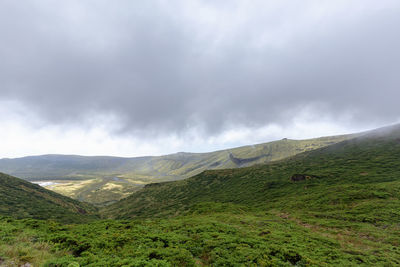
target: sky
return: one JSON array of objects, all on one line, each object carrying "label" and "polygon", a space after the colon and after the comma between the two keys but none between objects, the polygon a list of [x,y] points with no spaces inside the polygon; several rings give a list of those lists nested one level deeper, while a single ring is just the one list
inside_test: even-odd
[{"label": "sky", "polygon": [[287,138],[298,139],[357,132],[400,122],[400,33],[400,1],[382,0],[306,0],[302,1],[284,0],[157,1],[103,0],[29,0],[25,1],[1,0],[0,6],[0,157],[15,157],[44,154],[71,154],[128,156],[161,155],[180,151],[202,152]]}]

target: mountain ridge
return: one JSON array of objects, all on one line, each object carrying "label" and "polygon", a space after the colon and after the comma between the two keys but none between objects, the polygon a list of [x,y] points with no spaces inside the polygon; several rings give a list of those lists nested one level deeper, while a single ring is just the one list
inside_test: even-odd
[{"label": "mountain ridge", "polygon": [[163,156],[153,156],[128,158],[120,157],[67,155],[49,154],[41,156],[30,156],[21,158],[0,160],[0,171],[31,181],[55,181],[46,188],[76,199],[101,205],[114,202],[138,190],[148,183],[178,180],[190,177],[209,169],[220,169],[244,167],[256,164],[260,164],[281,159],[306,151],[329,145],[353,137],[349,135],[322,137],[305,140],[298,140],[284,139],[261,144],[251,145],[205,153],[180,152]]},{"label": "mountain ridge", "polygon": [[[169,211],[173,214],[186,211],[198,202],[192,200],[197,198],[199,202],[220,200],[230,203],[242,204],[244,197],[254,205],[258,204],[249,200],[253,198],[257,199],[260,188],[277,188],[281,186],[294,186],[290,178],[295,174],[309,174],[315,178],[305,182],[317,186],[326,182],[334,184],[339,181],[334,177],[335,173],[343,173],[351,178],[347,183],[358,182],[362,179],[370,178],[372,174],[367,170],[372,167],[367,165],[372,162],[385,159],[387,164],[392,164],[393,170],[398,170],[400,175],[400,168],[394,165],[394,159],[396,155],[400,156],[400,124],[366,132],[362,135],[328,146],[305,152],[277,161],[239,169],[208,170],[190,178],[180,181],[174,181],[147,185],[143,189],[136,192],[116,204],[102,209],[107,214],[116,215],[116,218],[129,218],[139,216],[157,216],[158,211],[164,217]],[[365,164],[367,168],[356,174],[352,172],[346,174],[346,171],[359,169],[361,164]],[[279,169],[279,179],[275,178],[269,181],[261,177],[274,177],[275,169]],[[263,202],[267,198],[259,196],[259,202]],[[383,178],[376,176],[376,180],[381,182]],[[126,215],[118,215],[118,207],[120,207],[121,213]],[[327,162],[334,162],[331,167]],[[250,189],[245,186],[253,184]],[[335,169],[333,175],[331,169]],[[234,201],[240,199],[239,203]],[[355,164],[358,160],[359,165]]]}]

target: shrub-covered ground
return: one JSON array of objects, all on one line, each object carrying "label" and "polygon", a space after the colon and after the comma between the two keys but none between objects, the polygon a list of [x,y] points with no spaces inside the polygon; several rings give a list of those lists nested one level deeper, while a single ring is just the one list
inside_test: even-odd
[{"label": "shrub-covered ground", "polygon": [[400,264],[399,235],[399,225],[382,226],[365,222],[343,221],[327,218],[304,220],[294,215],[272,211],[265,212],[249,211],[243,206],[215,203],[205,203],[195,206],[187,215],[166,219],[110,220],[101,220],[86,224],[66,225],[53,222],[29,219],[19,220],[4,217],[0,221],[0,255],[4,264],[23,264],[28,262],[36,266],[130,266],[279,266],[394,266]]}]

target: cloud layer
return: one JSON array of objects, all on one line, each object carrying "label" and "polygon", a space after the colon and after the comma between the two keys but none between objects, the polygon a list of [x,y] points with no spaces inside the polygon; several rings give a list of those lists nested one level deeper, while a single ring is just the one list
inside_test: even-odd
[{"label": "cloud layer", "polygon": [[91,128],[91,118],[111,116],[116,124],[112,131],[139,137],[182,135],[199,128],[208,137],[217,136],[236,128],[258,129],[271,125],[286,127],[293,124],[296,116],[307,110],[316,116],[344,122],[350,125],[384,124],[399,120],[400,78],[399,72],[400,60],[400,1],[394,1],[256,1],[107,1],[103,0],[71,1],[32,0],[24,2],[6,0],[0,2],[0,100],[18,102],[42,119],[43,125],[72,125]]}]

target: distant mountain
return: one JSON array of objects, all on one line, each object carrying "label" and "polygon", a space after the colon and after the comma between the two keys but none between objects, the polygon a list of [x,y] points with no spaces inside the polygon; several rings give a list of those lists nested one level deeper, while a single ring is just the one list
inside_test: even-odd
[{"label": "distant mountain", "polygon": [[209,170],[183,181],[167,182],[147,185],[141,190],[121,201],[104,209],[105,216],[117,218],[151,217],[155,216],[162,217],[185,213],[198,204],[205,202],[216,202],[240,204],[253,208],[259,207],[271,209],[288,210],[296,213],[300,211],[315,214],[322,214],[336,218],[352,215],[354,220],[362,220],[361,215],[368,214],[369,219],[376,221],[385,220],[395,220],[400,221],[400,202],[399,198],[400,178],[400,126],[393,126],[368,132],[363,135],[329,146],[299,154],[289,158],[267,164],[237,169]]},{"label": "distant mountain", "polygon": [[68,155],[57,155],[32,156],[12,159],[5,158],[0,160],[0,170],[7,173],[29,180],[45,179],[49,178],[54,179],[79,179],[91,177],[95,177],[99,174],[106,173],[110,173],[115,170],[131,161],[131,159],[127,158],[100,156],[88,157],[84,156]]},{"label": "distant mountain", "polygon": [[88,221],[97,210],[89,204],[82,203],[51,191],[39,186],[15,177],[0,173],[0,216],[10,216],[16,218],[54,219],[58,221],[74,223]]},{"label": "distant mountain", "polygon": [[208,153],[178,153],[164,156],[128,158],[100,156],[94,157],[67,155],[54,155],[34,156],[12,159],[0,159],[0,171],[32,181],[45,180],[69,180],[69,184],[61,184],[48,187],[55,191],[77,199],[94,203],[101,203],[118,200],[141,188],[143,184],[184,179],[199,174],[205,170],[214,169],[239,168],[279,160],[304,152],[327,146],[353,137],[353,135],[343,135],[305,140],[296,140],[284,139],[272,142],[224,150]]},{"label": "distant mountain", "polygon": [[62,179],[77,179],[96,178],[103,176],[116,176],[125,178],[142,180],[146,182],[156,180],[174,180],[189,177],[207,169],[217,169],[241,167],[282,159],[299,153],[330,145],[350,138],[353,135],[342,135],[305,140],[297,140],[283,139],[279,141],[247,146],[207,153],[189,153],[181,152],[174,154],[162,156],[125,158],[121,157],[99,156],[55,155],[31,156],[12,159],[5,158],[0,160],[0,171],[29,180]]}]

